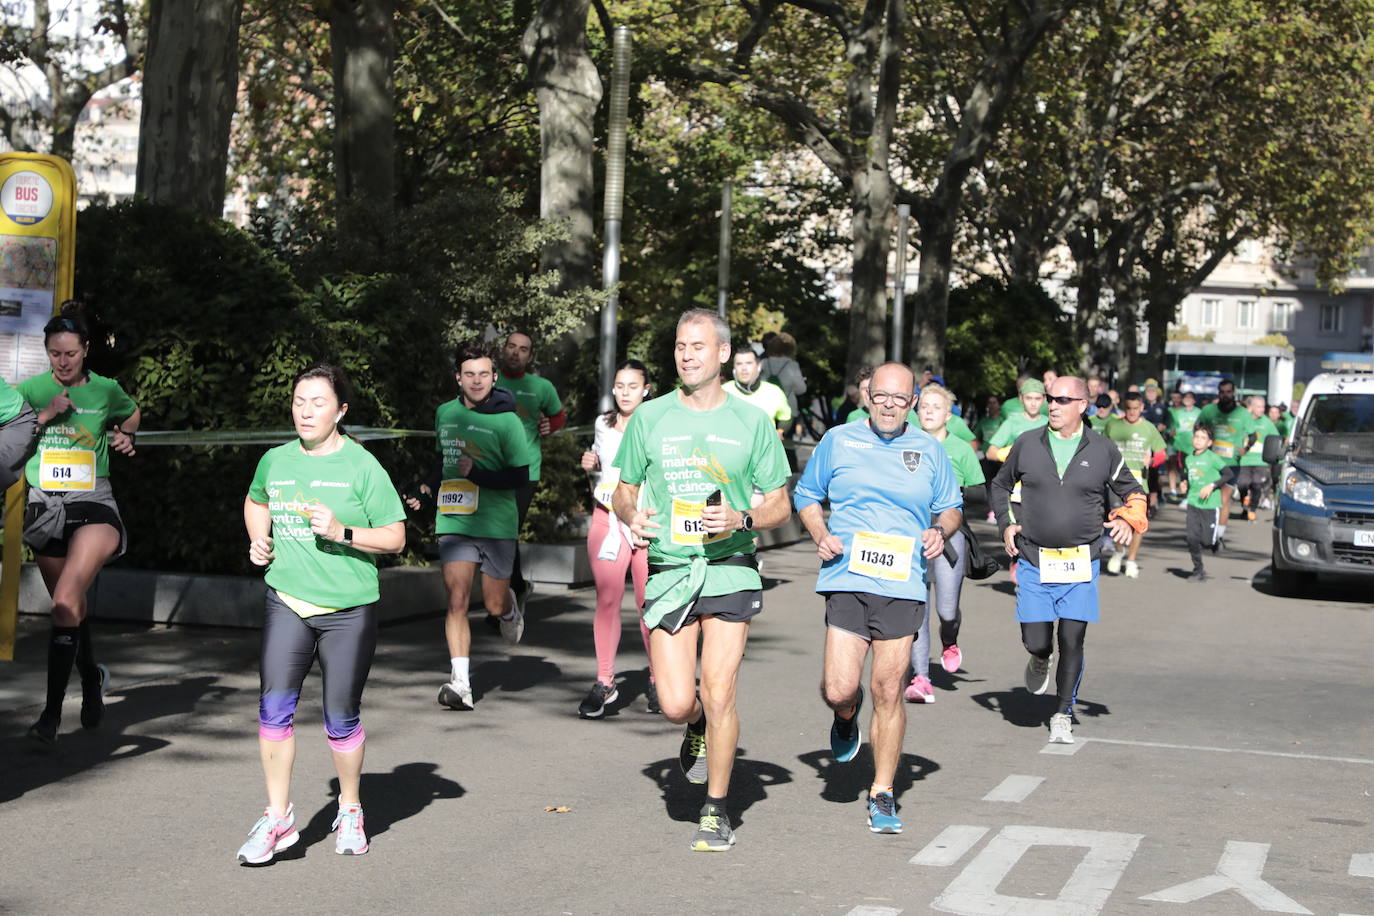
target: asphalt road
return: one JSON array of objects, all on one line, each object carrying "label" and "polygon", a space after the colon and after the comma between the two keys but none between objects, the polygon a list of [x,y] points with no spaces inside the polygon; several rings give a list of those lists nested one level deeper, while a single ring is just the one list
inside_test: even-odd
[{"label": "asphalt road", "polygon": [[1028,695],[1007,574],[965,588],[964,669],[952,676],[933,664],[937,703],[911,707],[898,790],[905,833],[878,837],[866,831],[862,798],[872,772],[867,749],[852,764],[835,765],[828,752],[829,715],[817,695],[823,615],[814,588],[815,553],[802,544],[765,554],[766,607],[752,631],[740,689],[743,732],[731,803],[740,843],[725,855],[688,851],[702,792],[677,773],[678,728],[643,711],[644,663],[636,629],[627,624],[621,657],[621,707],[603,721],[579,721],[574,710],[594,677],[590,591],[535,593],[524,644],[510,649],[479,626],[473,652],[477,710],[458,714],[434,703],[447,663],[437,616],[385,627],[363,710],[369,738],[363,796],[372,849],[365,857],[336,857],[328,830],[335,806],[314,678],[302,698],[294,799],[304,840],[266,868],[239,867],[233,855],[264,804],[256,751],[256,632],[98,626],[99,650],[116,677],[105,727],[83,734],[71,702],[59,746],[46,752],[22,737],[42,698],[44,621],[23,619],[18,661],[0,669],[0,913],[207,913],[733,913],[882,914],[935,912],[1039,916],[1115,913],[1236,914],[1274,912],[1374,915],[1374,665],[1374,613],[1367,585],[1325,584],[1301,599],[1267,593],[1268,526],[1232,522],[1229,550],[1209,562],[1211,582],[1186,583],[1181,511],[1164,508],[1144,546],[1140,579],[1103,578],[1104,621],[1090,627],[1073,753],[1044,742],[1053,699]]}]

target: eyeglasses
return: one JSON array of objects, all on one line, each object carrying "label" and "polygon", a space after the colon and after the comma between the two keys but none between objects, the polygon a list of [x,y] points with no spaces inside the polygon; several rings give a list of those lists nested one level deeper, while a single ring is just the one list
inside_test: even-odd
[{"label": "eyeglasses", "polygon": [[1087,399],[1067,396],[1051,396],[1047,399],[1059,405],[1067,405],[1079,401],[1083,401]]},{"label": "eyeglasses", "polygon": [[882,403],[887,403],[900,408],[909,406],[914,399],[910,396],[879,391],[870,391],[870,398],[875,404]]}]

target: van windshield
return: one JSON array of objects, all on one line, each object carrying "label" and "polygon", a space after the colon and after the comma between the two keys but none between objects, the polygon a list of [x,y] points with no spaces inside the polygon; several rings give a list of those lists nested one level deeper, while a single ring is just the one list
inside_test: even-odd
[{"label": "van windshield", "polygon": [[1307,459],[1328,462],[1367,464],[1374,455],[1374,394],[1364,393],[1318,395],[1311,403],[1296,446],[1298,455]]}]

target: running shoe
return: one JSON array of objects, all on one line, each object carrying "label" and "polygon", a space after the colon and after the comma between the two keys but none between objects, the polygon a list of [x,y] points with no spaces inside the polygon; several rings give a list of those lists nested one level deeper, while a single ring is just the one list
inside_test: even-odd
[{"label": "running shoe", "polygon": [[1050,669],[1053,656],[1043,659],[1031,654],[1025,669],[1025,684],[1028,691],[1035,695],[1043,695],[1049,687],[1050,681]]},{"label": "running shoe", "polygon": [[266,863],[272,859],[276,853],[294,845],[299,838],[294,822],[294,806],[291,805],[283,818],[273,818],[269,811],[265,811],[249,832],[248,839],[239,850],[237,856],[241,863],[254,865]]},{"label": "running shoe", "polygon": [[1261,499],[1260,506],[1260,510],[1271,510],[1273,507],[1272,500],[1267,495]]},{"label": "running shoe", "polygon": [[682,771],[689,782],[695,784],[703,784],[707,782],[708,770],[706,729],[706,722],[704,712],[699,725],[688,724],[685,729],[683,740],[680,747],[679,760]]},{"label": "running shoe", "polygon": [[1061,744],[1074,744],[1071,715],[1063,713],[1057,713],[1051,717],[1049,725],[1050,736],[1049,743]]},{"label": "running shoe", "polygon": [[891,793],[880,792],[875,795],[870,795],[867,805],[868,813],[868,825],[871,832],[881,834],[900,834],[902,830],[902,823],[895,813],[896,809],[895,800]]},{"label": "running shoe", "polygon": [[831,750],[837,762],[845,763],[854,759],[860,749],[862,738],[859,717],[863,701],[863,691],[860,687],[854,711],[850,719],[843,719],[838,714],[834,714],[830,735]]},{"label": "running shoe", "polygon": [[1246,511],[1246,516],[1247,520],[1253,522],[1257,520],[1257,512],[1251,508]]},{"label": "running shoe", "polygon": [[86,729],[92,729],[97,728],[103,719],[104,709],[104,699],[109,687],[110,679],[110,672],[105,664],[97,664],[97,680],[89,686],[83,681],[83,696],[80,720],[82,727]]},{"label": "running shoe", "polygon": [[343,855],[363,855],[369,850],[369,844],[364,829],[364,815],[360,805],[341,806],[330,830],[338,830],[335,853]]},{"label": "running shoe", "polygon": [[60,717],[50,717],[45,710],[30,727],[27,732],[28,737],[46,745],[54,745],[57,740],[57,731],[60,724]]},{"label": "running shoe", "polygon": [[1124,564],[1124,575],[1129,578],[1138,578],[1139,574],[1139,566],[1136,561],[1126,560]]},{"label": "running shoe", "polygon": [[463,711],[474,709],[474,700],[470,685],[464,681],[453,680],[444,684],[441,688],[438,695],[438,702],[451,709]]},{"label": "running shoe", "polygon": [[925,675],[916,675],[904,691],[904,697],[907,702],[914,703],[935,703],[935,697],[932,683]]},{"label": "running shoe", "polygon": [[727,851],[737,842],[730,825],[728,815],[722,807],[707,803],[701,810],[698,829],[691,847],[695,851]]},{"label": "running shoe", "polygon": [[1204,581],[1210,578],[1203,568],[1199,568],[1192,571],[1192,573],[1187,577],[1189,581],[1199,582]]},{"label": "running shoe", "polygon": [[515,645],[521,641],[525,626],[525,617],[518,607],[512,604],[512,610],[513,616],[508,619],[504,617],[499,618],[499,626],[502,637],[508,644]]},{"label": "running shoe", "polygon": [[516,588],[512,587],[512,593],[514,597],[515,606],[522,615],[525,613],[526,607],[533,589],[533,585],[530,581],[524,580],[522,588]]},{"label": "running shoe", "polygon": [[1107,563],[1107,571],[1114,575],[1120,574],[1122,570],[1123,558],[1120,553],[1113,553]]},{"label": "running shoe", "polygon": [[941,662],[942,666],[947,673],[956,673],[963,664],[963,657],[961,651],[957,644],[948,647],[943,650],[941,656]]},{"label": "running shoe", "polygon": [[606,685],[598,681],[593,684],[591,689],[578,708],[578,716],[585,719],[601,718],[604,714],[606,706],[618,698],[618,690],[614,684]]},{"label": "running shoe", "polygon": [[662,710],[659,701],[658,695],[655,684],[651,682],[647,686],[645,692],[645,704],[646,712],[653,714],[661,714]]}]

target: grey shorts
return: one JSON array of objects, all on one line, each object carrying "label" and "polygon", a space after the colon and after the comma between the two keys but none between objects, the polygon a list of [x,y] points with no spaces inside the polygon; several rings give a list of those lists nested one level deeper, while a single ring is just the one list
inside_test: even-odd
[{"label": "grey shorts", "polygon": [[736,592],[719,596],[699,597],[677,629],[671,626],[673,615],[666,617],[657,628],[673,632],[687,624],[708,616],[714,617],[719,620],[731,622],[747,622],[762,611],[762,590]]},{"label": "grey shorts", "polygon": [[[1267,487],[1270,481],[1270,468],[1266,465],[1239,466],[1236,482],[1236,486],[1242,491],[1251,486],[1262,488]],[[1252,505],[1252,509],[1258,507]]]},{"label": "grey shorts", "polygon": [[892,598],[864,593],[848,592],[826,593],[826,624],[867,641],[897,639],[913,636],[923,624],[926,612],[925,602],[908,599]]},{"label": "grey shorts", "polygon": [[480,564],[480,571],[487,577],[497,579],[510,579],[518,545],[517,540],[473,537],[459,534],[447,534],[439,536],[439,550],[441,563],[468,562]]}]

